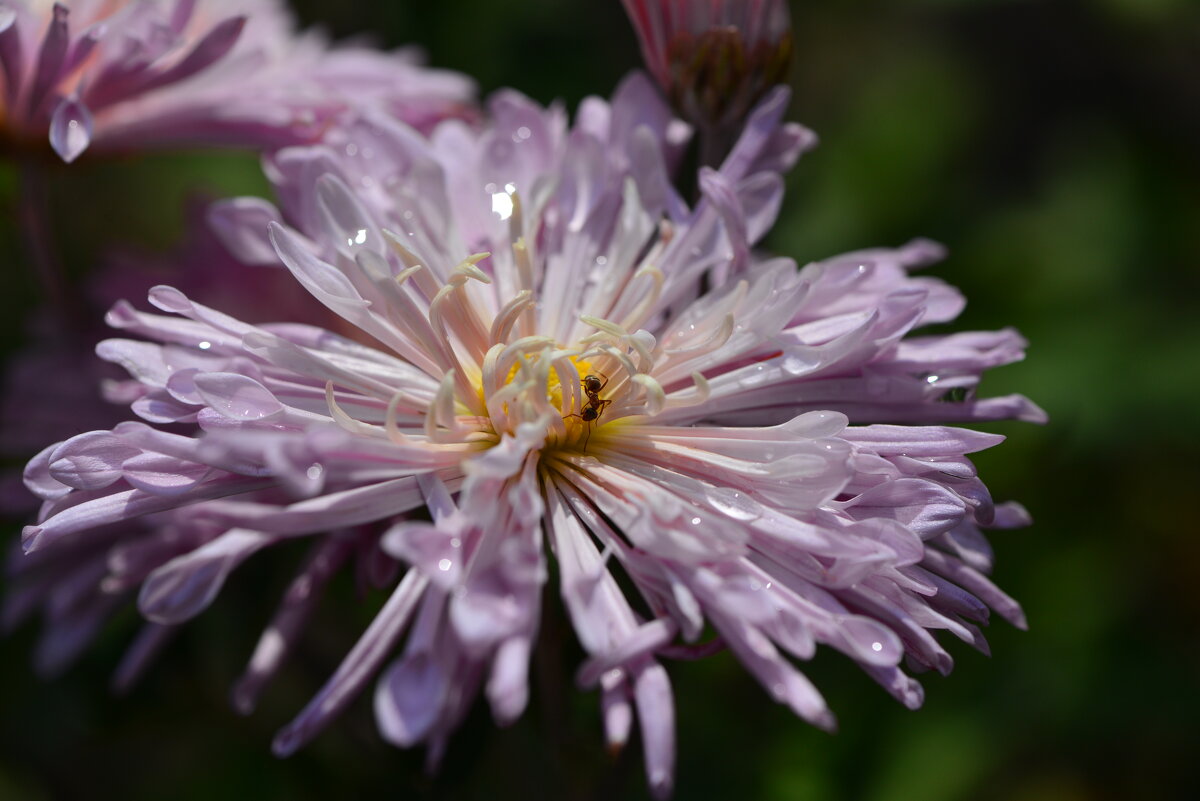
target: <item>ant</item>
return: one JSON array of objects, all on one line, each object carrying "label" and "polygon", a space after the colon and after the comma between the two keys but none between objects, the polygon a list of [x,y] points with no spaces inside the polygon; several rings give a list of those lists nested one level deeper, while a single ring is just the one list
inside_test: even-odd
[{"label": "ant", "polygon": [[[603,382],[600,376],[589,374],[581,380],[582,388],[587,400],[581,409],[581,413],[567,415],[567,417],[577,417],[586,424],[598,420],[606,407],[613,402],[609,399],[600,399],[599,394],[608,383],[608,379],[605,375]],[[592,427],[588,426],[583,449],[585,454]]]}]

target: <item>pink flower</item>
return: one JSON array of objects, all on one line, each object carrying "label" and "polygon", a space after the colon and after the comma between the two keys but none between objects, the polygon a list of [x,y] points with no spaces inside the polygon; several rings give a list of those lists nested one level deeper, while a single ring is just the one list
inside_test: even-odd
[{"label": "pink flower", "polygon": [[[498,95],[485,131],[447,121],[427,140],[379,115],[362,114],[322,145],[281,150],[268,165],[291,226],[270,225],[270,244],[297,281],[371,344],[297,324],[248,325],[163,286],[149,293],[157,315],[119,303],[109,324],[139,338],[102,342],[97,352],[131,372],[141,420],[80,435],[42,451],[27,467],[26,484],[45,501],[38,522],[24,531],[24,548],[35,560],[69,547],[107,555],[106,563],[81,560],[70,580],[80,603],[140,586],[139,607],[158,626],[173,626],[206,609],[237,565],[274,544],[306,536],[315,544],[296,584],[316,587],[352,556],[392,590],[390,598],[334,675],[274,743],[282,756],[304,745],[378,673],[374,708],[384,737],[402,747],[424,741],[434,763],[480,691],[502,725],[522,714],[550,556],[556,560],[560,594],[587,657],[576,675],[581,688],[599,688],[608,743],[624,745],[637,715],[650,785],[658,797],[671,792],[675,749],[672,692],[662,660],[729,647],[772,696],[818,727],[833,728],[834,715],[791,658],[808,659],[819,644],[839,649],[907,706],[919,706],[923,691],[898,663],[949,672],[953,659],[932,634],[943,629],[981,649],[989,608],[1022,627],[1020,607],[987,579],[992,557],[981,529],[1024,525],[1020,506],[994,504],[966,455],[998,443],[999,437],[929,422],[1041,416],[1024,398],[975,401],[972,391],[982,370],[1020,358],[1023,344],[1012,331],[906,338],[912,328],[953,319],[962,303],[954,289],[908,273],[938,254],[927,242],[805,266],[750,251],[775,220],[785,171],[814,139],[800,126],[780,124],[787,90],[768,94],[721,168],[700,173],[701,201],[689,209],[667,179],[682,133],[643,79],[623,83],[612,103],[587,99],[569,130],[560,109],[543,110],[513,92]],[[303,629],[319,591],[286,596],[239,686],[238,704],[248,709]],[[220,212],[227,241],[261,256],[261,204],[232,204]],[[130,538],[120,533],[138,517],[148,523]]]},{"label": "pink flower", "polygon": [[70,163],[87,149],[117,151],[167,145],[196,144],[270,148],[317,139],[336,115],[352,105],[377,104],[417,127],[429,128],[440,119],[468,112],[474,88],[462,75],[419,68],[410,52],[384,54],[361,48],[330,49],[317,33],[295,33],[293,20],[278,0],[165,0],[158,2],[91,0],[52,3],[47,0],[5,0],[0,5],[0,75],[4,76],[0,105],[0,133],[17,142],[35,142],[48,134],[51,147]]}]

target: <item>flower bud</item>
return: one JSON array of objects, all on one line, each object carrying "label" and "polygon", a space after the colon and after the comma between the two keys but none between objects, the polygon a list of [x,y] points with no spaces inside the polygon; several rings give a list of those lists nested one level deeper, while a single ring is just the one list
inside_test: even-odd
[{"label": "flower bud", "polygon": [[678,112],[703,131],[726,132],[737,128],[755,103],[770,87],[785,80],[793,49],[790,17],[785,0],[622,0],[638,35],[646,64]]}]

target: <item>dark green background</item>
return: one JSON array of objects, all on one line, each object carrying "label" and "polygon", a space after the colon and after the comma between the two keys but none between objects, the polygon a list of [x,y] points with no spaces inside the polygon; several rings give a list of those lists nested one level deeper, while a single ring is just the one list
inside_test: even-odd
[{"label": "dark green background", "polygon": [[[1196,769],[1200,546],[1195,523],[1200,253],[1200,7],[1184,0],[1059,2],[861,1],[793,6],[797,43],[792,116],[818,131],[823,144],[796,168],[771,245],[802,263],[848,249],[931,236],[949,245],[952,257],[933,272],[964,289],[970,302],[960,328],[1019,327],[1032,342],[1027,361],[987,376],[986,392],[1025,392],[1049,410],[1050,426],[996,425],[1010,440],[977,460],[996,498],[1020,498],[1036,517],[1033,529],[995,535],[999,583],[1024,603],[1030,632],[994,624],[990,660],[956,644],[957,668],[951,678],[927,677],[925,708],[907,712],[839,655],[824,653],[806,668],[840,718],[840,734],[820,734],[771,701],[730,656],[669,665],[678,700],[679,799],[1006,799],[1034,801],[1200,798]],[[67,676],[46,684],[30,674],[33,625],[0,642],[0,798],[639,798],[645,795],[638,742],[613,761],[602,748],[595,693],[577,693],[565,678],[579,657],[560,616],[547,619],[547,649],[534,667],[532,705],[518,725],[499,731],[479,706],[455,738],[439,776],[424,776],[421,751],[402,752],[381,744],[364,699],[307,750],[283,762],[269,755],[270,737],[321,683],[370,617],[347,582],[323,608],[310,638],[250,719],[238,719],[225,699],[287,577],[281,567],[302,552],[284,551],[253,560],[127,699],[107,695],[107,679],[134,627],[130,611]],[[420,42],[437,65],[472,73],[486,91],[511,84],[541,101],[608,92],[639,55],[617,2],[457,0],[442,4],[307,0],[300,13],[342,35],[371,30],[382,43]],[[185,190],[200,185],[219,195],[263,190],[253,156],[184,154],[72,167],[53,176],[53,203],[66,261],[77,275],[102,248],[127,240],[164,248],[178,235]],[[3,340],[6,351],[20,345],[35,286],[24,269],[14,226],[15,170],[0,166]]]}]

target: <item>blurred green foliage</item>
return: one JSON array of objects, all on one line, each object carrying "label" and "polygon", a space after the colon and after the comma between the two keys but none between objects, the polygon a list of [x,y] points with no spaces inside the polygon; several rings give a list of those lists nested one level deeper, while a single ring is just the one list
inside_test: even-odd
[{"label": "blurred green foliage", "polygon": [[[822,735],[771,702],[729,655],[670,666],[679,709],[678,798],[1069,801],[1200,797],[1192,765],[1200,707],[1200,598],[1195,589],[1200,557],[1191,489],[1198,484],[1196,399],[1200,394],[1200,7],[1189,1],[854,0],[793,9],[797,40],[792,116],[819,131],[823,144],[798,165],[770,245],[803,263],[838,252],[928,235],[949,245],[952,257],[931,272],[962,288],[970,301],[959,328],[1018,327],[1031,341],[1028,361],[988,376],[985,391],[1026,393],[1050,411],[1050,426],[995,425],[1010,440],[976,460],[996,497],[1021,499],[1035,515],[1033,529],[995,535],[998,582],[1026,606],[1028,634],[997,624],[990,633],[994,658],[954,647],[959,662],[951,678],[927,677],[925,708],[908,713],[837,654],[822,653],[806,669],[840,718],[840,734]],[[237,575],[215,608],[192,625],[130,698],[107,696],[106,681],[133,629],[133,613],[125,615],[69,675],[49,683],[34,679],[28,664],[35,632],[30,625],[0,643],[0,799],[425,798],[644,798],[639,742],[614,759],[604,754],[595,695],[569,686],[579,653],[561,620],[551,616],[532,679],[533,706],[513,728],[497,731],[480,706],[454,739],[440,774],[425,776],[420,752],[396,752],[376,736],[366,698],[303,753],[282,762],[269,756],[270,737],[318,686],[369,619],[347,584],[323,608],[307,642],[252,718],[238,720],[225,696],[281,590],[279,565],[262,559]],[[341,36],[368,31],[381,45],[420,42],[436,65],[472,73],[486,92],[510,84],[543,102],[608,92],[639,55],[618,3],[456,1],[451,4],[303,0],[297,8]],[[65,261],[78,276],[105,247],[131,240],[164,249],[180,234],[183,198],[198,187],[217,195],[265,191],[253,156],[188,153],[57,170],[50,190]],[[4,259],[0,345],[19,347],[36,290],[21,263],[12,166],[0,166],[0,254]]]}]

